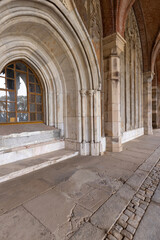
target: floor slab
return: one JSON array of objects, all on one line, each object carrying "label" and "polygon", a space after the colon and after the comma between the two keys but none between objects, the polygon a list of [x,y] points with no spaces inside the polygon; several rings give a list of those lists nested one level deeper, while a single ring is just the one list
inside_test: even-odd
[{"label": "floor slab", "polygon": [[[107,230],[113,225],[128,205],[131,200],[136,201],[136,196],[137,191],[154,166],[159,161],[160,151],[160,136],[144,136],[125,145],[128,149],[120,153],[107,153],[102,156],[97,157],[87,156],[86,157],[78,156],[26,175],[4,183],[0,184],[0,207],[1,211],[0,216],[1,222],[4,218],[4,223],[11,222],[4,228],[0,229],[0,236],[5,233],[5,240],[10,240],[10,231],[13,227],[14,219],[15,214],[19,214],[19,222],[22,217],[21,227],[25,228],[25,224],[31,231],[30,239],[38,240],[41,239],[33,230],[41,232],[45,229],[46,235],[50,240],[50,235],[55,240],[83,240],[88,239],[101,240],[105,238]],[[134,154],[135,148],[141,144],[148,146],[151,142],[151,148]],[[15,221],[14,230],[15,237],[17,231],[17,239],[21,237],[23,239],[28,240],[24,230],[24,238],[19,233],[20,229]],[[30,226],[30,220],[23,220],[23,215],[26,211],[29,219],[33,218],[35,222],[33,226]],[[152,205],[158,205],[159,193],[157,189]],[[138,218],[129,219],[132,224],[137,224]],[[138,214],[142,214],[144,210],[139,207],[136,211]],[[124,235],[128,231],[134,231],[129,225]],[[48,153],[47,159],[52,158],[52,153]],[[150,194],[150,189],[146,194]],[[141,204],[143,209],[145,205]],[[133,144],[132,149],[129,148]],[[140,191],[143,193],[143,189]]]},{"label": "floor slab", "polygon": [[55,239],[51,232],[47,230],[44,226],[22,207],[20,207],[2,216],[0,216],[0,239],[3,240],[32,240],[30,239],[39,240],[53,240]]}]

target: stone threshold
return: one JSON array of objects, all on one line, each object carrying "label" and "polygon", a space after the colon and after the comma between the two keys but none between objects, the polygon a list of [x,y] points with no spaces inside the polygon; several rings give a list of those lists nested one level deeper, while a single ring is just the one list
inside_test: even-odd
[{"label": "stone threshold", "polygon": [[22,160],[38,156],[42,154],[47,154],[47,153],[63,149],[65,148],[65,143],[63,139],[52,139],[52,140],[40,143],[32,144],[28,144],[24,146],[21,146],[9,149],[2,151],[0,151],[0,166],[15,162],[20,161],[24,161]]},{"label": "stone threshold", "polygon": [[[95,212],[92,215],[85,224],[82,225],[80,229],[79,229],[74,233],[70,239],[72,240],[79,239],[78,236],[84,236],[87,231],[95,232],[95,239],[98,240],[102,240],[106,239],[107,236],[122,214],[126,209],[130,202],[138,191],[149,175],[158,162],[160,157],[160,147],[158,147],[147,159],[134,173],[124,184],[117,192],[113,195]],[[110,239],[117,239],[113,236],[111,237],[114,237]],[[93,239],[87,238],[87,240],[91,240]],[[97,238],[96,236],[97,233]]]},{"label": "stone threshold", "polygon": [[53,152],[51,152],[48,154],[44,154],[33,158],[29,158],[24,160],[18,161],[8,164],[1,166],[0,167],[0,183],[6,182],[7,181],[24,175],[41,169],[63,161],[67,159],[72,158],[78,155],[80,153],[70,150],[61,149]]}]

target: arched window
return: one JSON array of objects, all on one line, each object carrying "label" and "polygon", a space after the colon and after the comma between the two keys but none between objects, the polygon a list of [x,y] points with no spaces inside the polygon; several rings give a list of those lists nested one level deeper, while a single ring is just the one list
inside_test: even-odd
[{"label": "arched window", "polygon": [[14,61],[5,67],[0,74],[0,123],[4,123],[37,122],[43,122],[43,101],[42,88],[40,82],[35,74],[29,66],[25,63],[21,61]]}]

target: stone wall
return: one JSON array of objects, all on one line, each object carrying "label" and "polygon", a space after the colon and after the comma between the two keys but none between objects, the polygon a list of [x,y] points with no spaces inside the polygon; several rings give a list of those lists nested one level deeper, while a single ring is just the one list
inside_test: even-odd
[{"label": "stone wall", "polygon": [[159,128],[160,126],[160,53],[159,53],[156,59],[155,69],[155,73],[152,83],[152,122],[153,128]]},{"label": "stone wall", "polygon": [[142,53],[140,39],[139,32],[136,20],[133,9],[131,9],[126,24],[125,32],[125,36],[126,44],[124,53],[122,53],[120,57],[121,59],[121,133],[123,134],[124,132],[144,127],[143,126],[143,72]]},{"label": "stone wall", "polygon": [[102,42],[101,44],[103,32],[102,27],[102,21],[101,14],[100,1],[98,0],[84,0],[78,1],[80,0],[74,0],[76,4],[78,11],[89,34],[95,49],[99,64],[100,68],[102,67]]}]

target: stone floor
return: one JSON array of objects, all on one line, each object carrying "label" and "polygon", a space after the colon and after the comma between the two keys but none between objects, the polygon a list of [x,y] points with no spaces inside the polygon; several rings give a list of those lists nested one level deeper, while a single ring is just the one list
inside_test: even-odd
[{"label": "stone floor", "polygon": [[69,239],[74,240],[101,240],[107,239],[114,240],[118,239],[153,240],[159,240],[160,232],[160,187],[159,183],[160,173],[160,166],[159,162],[160,154],[160,131],[155,131],[153,136],[143,136],[124,145],[124,151],[120,153],[108,153],[100,157],[82,157],[78,156],[65,161],[4,183],[0,183],[0,240],[65,240]]}]

